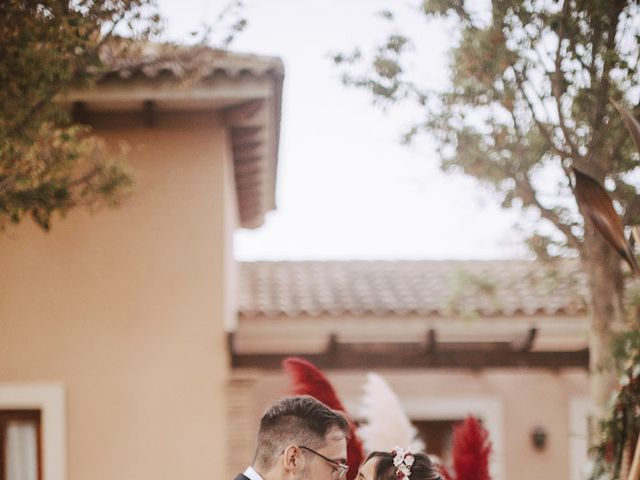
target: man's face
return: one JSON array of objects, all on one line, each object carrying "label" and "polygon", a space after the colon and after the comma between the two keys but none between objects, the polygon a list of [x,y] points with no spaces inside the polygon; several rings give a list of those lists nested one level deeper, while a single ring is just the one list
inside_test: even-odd
[{"label": "man's face", "polygon": [[[341,469],[335,464],[346,464],[347,460],[347,441],[344,433],[338,429],[332,429],[326,434],[324,446],[315,449],[316,455],[310,451],[305,452],[308,462],[300,480],[337,480]],[[316,454],[324,455],[328,460],[325,459]],[[341,480],[347,479],[343,476]]]}]

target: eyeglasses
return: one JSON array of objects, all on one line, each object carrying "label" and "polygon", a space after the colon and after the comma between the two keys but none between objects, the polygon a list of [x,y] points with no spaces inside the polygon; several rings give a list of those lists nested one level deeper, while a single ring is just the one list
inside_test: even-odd
[{"label": "eyeglasses", "polygon": [[334,475],[332,476],[333,480],[339,480],[343,478],[349,469],[348,465],[338,462],[321,454],[314,450],[303,445],[299,445],[298,448],[306,450],[318,456],[324,460],[332,465],[334,469]]}]

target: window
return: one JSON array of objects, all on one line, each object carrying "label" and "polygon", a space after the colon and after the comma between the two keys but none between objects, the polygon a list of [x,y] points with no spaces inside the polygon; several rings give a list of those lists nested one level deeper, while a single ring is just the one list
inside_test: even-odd
[{"label": "window", "polygon": [[419,435],[426,443],[429,454],[437,456],[443,464],[447,466],[451,464],[452,433],[454,426],[464,419],[439,419],[437,420],[416,420],[411,421],[418,431]]},{"label": "window", "polygon": [[[492,444],[492,454],[490,460],[490,468],[492,480],[504,480],[503,435],[503,413],[502,404],[499,398],[488,396],[474,396],[427,398],[419,395],[414,397],[408,396],[403,397],[403,404],[407,413],[415,422],[427,422],[425,428],[427,440],[427,447],[430,451],[436,439],[431,440],[431,446],[429,442],[429,422],[435,422],[442,421],[453,424],[471,414],[479,418],[488,431]],[[446,455],[442,460],[446,465],[447,460]],[[446,446],[446,432],[444,436]]]},{"label": "window", "polygon": [[589,414],[590,404],[589,397],[571,397],[569,404],[569,431],[571,480],[578,480],[588,477],[586,471],[588,463]]},{"label": "window", "polygon": [[41,415],[40,410],[0,410],[0,480],[39,480],[41,476]]},{"label": "window", "polygon": [[[37,480],[66,480],[66,472],[65,395],[63,385],[58,383],[31,382],[13,383],[0,382],[0,412],[17,412],[34,411],[39,412],[36,446],[38,444],[37,457],[38,461]],[[33,427],[34,417],[30,420],[32,426],[23,431],[31,431],[23,436],[33,438]],[[0,447],[0,458],[5,462],[5,447]],[[3,466],[0,470],[0,477],[6,473]],[[5,435],[0,435],[4,442]]]}]

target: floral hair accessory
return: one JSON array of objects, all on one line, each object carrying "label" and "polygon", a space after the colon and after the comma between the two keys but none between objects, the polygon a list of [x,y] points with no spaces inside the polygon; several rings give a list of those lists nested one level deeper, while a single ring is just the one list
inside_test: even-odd
[{"label": "floral hair accessory", "polygon": [[393,463],[396,468],[396,480],[409,480],[411,473],[411,468],[415,461],[415,458],[412,452],[408,449],[398,448],[393,449],[392,453],[394,457]]}]

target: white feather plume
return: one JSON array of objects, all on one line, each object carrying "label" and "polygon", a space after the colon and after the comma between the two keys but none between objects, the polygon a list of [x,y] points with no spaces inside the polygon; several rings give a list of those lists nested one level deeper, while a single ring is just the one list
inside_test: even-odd
[{"label": "white feather plume", "polygon": [[416,428],[412,425],[403,408],[397,396],[382,377],[374,373],[369,373],[367,378],[362,399],[361,415],[365,422],[358,430],[358,434],[363,441],[366,454],[375,451],[390,451],[399,446],[404,448],[408,447],[414,452],[422,452],[425,448],[424,442],[419,438]]}]

